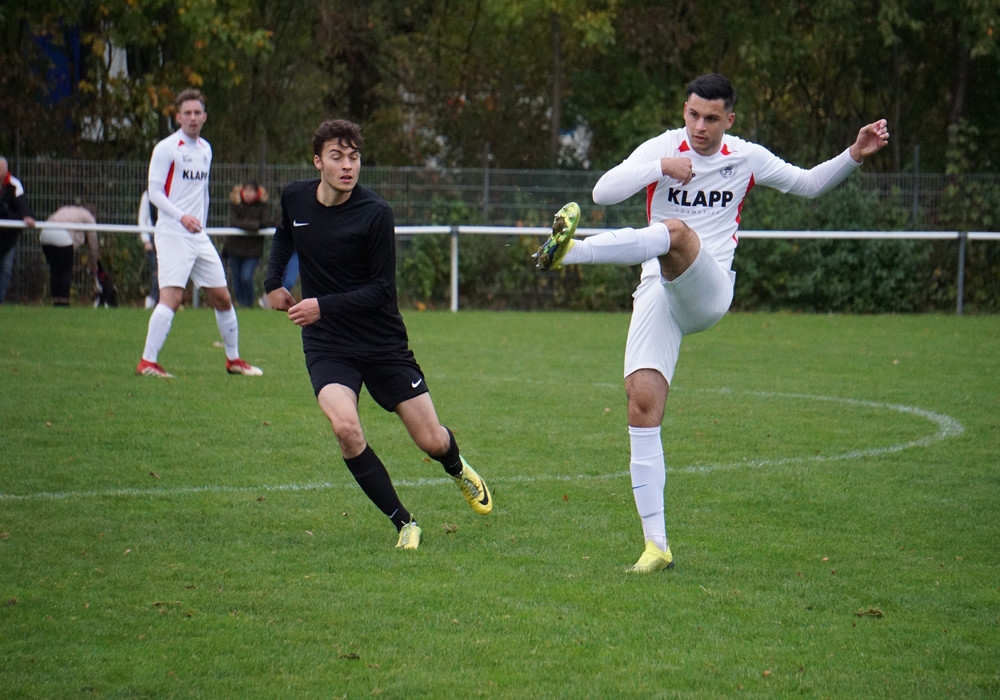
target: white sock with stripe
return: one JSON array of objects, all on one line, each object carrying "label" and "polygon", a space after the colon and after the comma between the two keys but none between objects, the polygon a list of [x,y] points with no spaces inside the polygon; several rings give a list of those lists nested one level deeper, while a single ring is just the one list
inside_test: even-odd
[{"label": "white sock with stripe", "polygon": [[218,328],[225,348],[226,359],[233,360],[239,359],[238,342],[238,326],[236,313],[234,307],[230,307],[229,311],[220,311],[216,310],[215,314]]},{"label": "white sock with stripe", "polygon": [[642,522],[643,531],[645,540],[654,542],[664,552],[668,545],[665,522],[664,492],[666,480],[665,463],[659,427],[643,428],[629,426],[631,453],[630,471],[635,503]]},{"label": "white sock with stripe", "polygon": [[162,348],[171,329],[174,312],[166,305],[160,303],[155,306],[150,316],[146,340],[142,355],[142,359],[148,362],[157,363],[158,353]]},{"label": "white sock with stripe", "polygon": [[668,252],[670,245],[670,236],[666,224],[658,222],[641,229],[625,228],[575,240],[560,264],[611,264],[626,265],[639,264]]}]

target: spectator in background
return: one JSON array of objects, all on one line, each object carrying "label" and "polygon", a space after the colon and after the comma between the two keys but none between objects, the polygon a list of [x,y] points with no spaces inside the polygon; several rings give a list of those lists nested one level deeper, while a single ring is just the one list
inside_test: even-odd
[{"label": "spectator in background", "polygon": [[[0,156],[0,219],[21,219],[26,227],[33,228],[36,222],[28,201],[21,181],[10,174],[7,158]],[[4,301],[12,276],[17,243],[20,233],[20,228],[12,228],[0,227],[0,304]]]},{"label": "spectator in background", "polygon": [[267,220],[268,192],[255,181],[251,180],[241,185],[234,186],[230,194],[230,213],[229,226],[245,230],[245,234],[227,236],[222,249],[222,255],[228,265],[235,298],[238,304],[245,307],[252,307],[255,299],[254,284],[254,274],[264,250],[264,237],[259,233],[260,229],[270,225]]},{"label": "spectator in background", "polygon": [[[50,269],[50,292],[54,306],[69,306],[75,252],[86,240],[89,251],[86,261],[97,287],[98,281],[99,245],[96,230],[67,229],[56,227],[45,227],[40,231],[39,240],[45,257]],[[50,223],[97,224],[92,208],[82,206],[78,204],[60,207],[46,221]]]},{"label": "spectator in background", "polygon": [[148,190],[144,190],[140,200],[138,215],[138,226],[143,229],[140,235],[151,273],[151,285],[149,294],[145,297],[145,309],[153,309],[159,301],[158,271],[154,235],[157,212],[156,208],[149,200]]}]

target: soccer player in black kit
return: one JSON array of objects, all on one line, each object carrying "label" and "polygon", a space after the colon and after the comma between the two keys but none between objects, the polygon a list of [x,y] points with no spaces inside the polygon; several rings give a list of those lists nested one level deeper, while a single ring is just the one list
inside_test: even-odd
[{"label": "soccer player in black kit", "polygon": [[[409,347],[406,328],[399,312],[395,282],[395,235],[393,214],[388,204],[371,190],[358,185],[363,139],[359,125],[345,120],[326,120],[319,126],[312,139],[314,163],[321,177],[289,183],[281,195],[281,217],[273,238],[264,287],[272,310],[287,311],[290,320],[301,328],[306,365],[320,407],[330,422],[348,468],[370,500],[393,522],[398,532],[397,548],[417,549],[421,538],[420,527],[398,498],[385,465],[368,444],[359,419],[358,402],[362,384],[381,407],[398,415],[418,448],[442,464],[476,514],[489,514],[493,504],[486,484],[461,455],[452,432],[440,424],[422,372]],[[295,251],[299,256],[303,300],[297,303],[289,291],[281,286],[284,268]]]}]

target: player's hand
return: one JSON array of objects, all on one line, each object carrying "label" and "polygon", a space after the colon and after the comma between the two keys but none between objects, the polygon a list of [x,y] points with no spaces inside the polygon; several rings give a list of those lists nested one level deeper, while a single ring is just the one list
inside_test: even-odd
[{"label": "player's hand", "polygon": [[662,175],[675,179],[682,185],[686,185],[690,183],[695,174],[693,168],[691,159],[686,157],[681,157],[677,158],[661,158],[660,163]]},{"label": "player's hand", "polygon": [[202,231],[202,225],[199,219],[189,214],[186,214],[181,217],[180,222],[189,233],[196,233]]},{"label": "player's hand", "polygon": [[296,302],[293,296],[286,288],[280,287],[268,293],[266,298],[271,309],[279,311],[288,311]]},{"label": "player's hand", "polygon": [[888,144],[889,134],[886,120],[882,119],[862,127],[855,142],[850,148],[850,154],[853,160],[859,163],[880,150]]},{"label": "player's hand", "polygon": [[303,327],[313,324],[320,319],[321,315],[319,304],[316,298],[303,299],[303,300],[297,304],[288,309],[289,319],[298,326]]}]

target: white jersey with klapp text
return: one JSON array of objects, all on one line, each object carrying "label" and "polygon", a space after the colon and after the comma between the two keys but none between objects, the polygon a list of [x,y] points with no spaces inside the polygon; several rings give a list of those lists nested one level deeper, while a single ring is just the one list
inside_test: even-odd
[{"label": "white jersey with klapp text", "polygon": [[190,139],[180,130],[155,145],[150,161],[148,177],[149,200],[157,207],[159,213],[155,227],[157,236],[166,233],[190,235],[179,221],[187,213],[199,219],[203,226],[207,225],[209,198],[209,176],[213,154],[210,144],[202,138]]},{"label": "white jersey with klapp text", "polygon": [[[596,204],[615,204],[644,189],[646,193],[646,210],[648,221],[653,222],[672,218],[681,219],[699,235],[704,249],[726,268],[731,268],[741,213],[747,193],[756,185],[768,186],[783,192],[813,198],[835,186],[859,165],[849,156],[849,150],[808,170],[787,163],[762,146],[728,134],[724,136],[720,150],[709,156],[698,155],[688,144],[686,127],[668,131],[641,144],[627,159],[604,175],[594,188],[593,197]],[[694,176],[686,186],[662,174],[660,158],[686,157],[691,159]],[[654,260],[644,263],[643,272],[659,274],[658,263]]]}]

